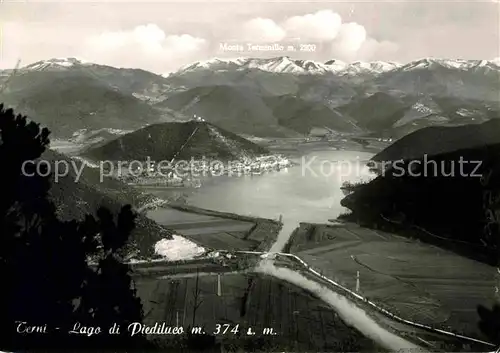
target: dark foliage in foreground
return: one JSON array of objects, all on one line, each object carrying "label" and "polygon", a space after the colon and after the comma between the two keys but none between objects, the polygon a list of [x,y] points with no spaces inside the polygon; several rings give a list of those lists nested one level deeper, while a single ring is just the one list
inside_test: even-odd
[{"label": "dark foliage in foreground", "polygon": [[481,330],[491,342],[500,345],[500,305],[494,305],[491,310],[483,306],[478,306],[477,310],[480,318],[479,326]]},{"label": "dark foliage in foreground", "polygon": [[[119,213],[123,206],[130,204],[135,208],[139,209],[153,200],[153,196],[142,192],[113,177],[102,177],[99,169],[85,166],[81,160],[77,160],[52,150],[46,150],[40,157],[50,163],[52,169],[57,168],[57,163],[67,163],[70,167],[67,175],[61,176],[53,182],[49,191],[49,198],[56,206],[58,218],[62,220],[83,220],[87,214],[95,214],[99,207],[105,207],[115,214]],[[138,259],[154,257],[154,244],[161,239],[171,239],[171,231],[165,227],[158,224],[141,213],[135,218],[135,228],[133,229],[126,247],[130,256]],[[59,169],[64,171],[64,166]],[[77,171],[81,171],[80,176]]]},{"label": "dark foliage in foreground", "polygon": [[[131,285],[128,266],[121,262],[120,250],[127,241],[134,226],[135,216],[129,207],[124,207],[120,212],[117,219],[106,209],[100,209],[97,218],[88,215],[81,221],[62,221],[57,218],[55,208],[48,196],[50,180],[41,164],[37,172],[35,163],[25,164],[25,161],[36,161],[43,153],[49,142],[49,131],[32,122],[0,105],[0,160],[2,167],[0,182],[2,196],[0,200],[0,272],[3,281],[0,293],[0,350],[68,349],[149,348],[147,343],[142,336],[107,335],[111,322],[126,328],[128,323],[142,320],[142,306]],[[82,326],[101,327],[102,333],[93,335],[69,334],[78,323]],[[36,333],[21,332],[29,326],[38,328]],[[96,267],[89,264],[90,258],[97,262]]]}]

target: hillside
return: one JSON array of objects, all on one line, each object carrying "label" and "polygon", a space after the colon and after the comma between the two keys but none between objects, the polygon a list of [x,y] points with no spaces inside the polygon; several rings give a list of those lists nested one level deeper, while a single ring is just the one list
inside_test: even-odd
[{"label": "hillside", "polygon": [[[352,212],[342,217],[368,227],[382,229],[417,238],[460,253],[478,260],[496,263],[497,239],[485,234],[484,229],[487,222],[484,206],[484,188],[480,182],[480,178],[492,157],[500,155],[500,142],[493,145],[462,149],[456,151],[428,156],[426,160],[420,157],[418,165],[408,160],[395,166],[368,183],[348,187],[351,193],[340,202]],[[460,160],[466,162],[459,166]]]},{"label": "hillside", "polygon": [[[112,140],[127,133],[134,131],[132,130],[123,130],[115,129],[103,128],[101,129],[93,130],[89,130],[85,129],[74,132],[72,137],[66,141],[69,143],[74,144],[78,146],[77,155],[88,149],[103,145]],[[62,153],[67,153],[63,151]]]},{"label": "hillside", "polygon": [[195,121],[181,122],[154,124],[119,137],[102,146],[90,149],[84,153],[85,156],[95,160],[104,160],[125,161],[136,160],[145,161],[148,157],[153,161],[159,161],[176,159],[188,161],[192,158],[198,159],[202,157],[224,161],[241,159],[243,157],[250,157],[268,154],[268,150],[224,129],[215,126],[210,123]]},{"label": "hillside", "polygon": [[[233,116],[235,121],[242,121],[241,116],[253,118],[253,111],[261,116],[271,117],[270,112],[262,107],[259,97],[267,101],[279,100],[286,96],[320,106],[320,122],[324,105],[334,110],[334,116],[340,115],[344,121],[349,121],[366,130],[375,132],[379,135],[397,138],[424,127],[482,122],[491,118],[491,111],[499,111],[498,88],[500,84],[500,67],[497,62],[482,60],[422,59],[405,64],[387,62],[359,63],[348,64],[333,60],[323,63],[311,61],[295,60],[289,57],[264,58],[213,59],[186,65],[166,78],[172,85],[186,89],[183,95],[203,87],[223,86],[250,91],[251,101],[250,114],[246,113],[246,106],[240,113],[237,109],[228,115],[222,107],[223,115]],[[274,111],[275,104],[271,104],[272,115],[279,120],[277,124],[292,128],[301,134],[308,130],[310,114],[294,114],[295,108],[287,115],[280,109]],[[182,109],[190,103],[190,113],[203,115],[208,101],[200,104],[193,99],[179,105],[173,104],[173,109]],[[245,134],[253,134],[246,124],[245,129],[232,131]],[[211,111],[205,118],[216,123],[214,115]],[[274,89],[263,89],[262,83]],[[231,130],[233,126],[218,124]],[[308,108],[304,106],[304,111],[309,113]],[[204,100],[212,100],[207,95]],[[225,98],[230,103],[233,98]],[[196,112],[196,105],[201,109]],[[164,104],[172,104],[167,100]]]},{"label": "hillside", "polygon": [[[192,87],[206,85],[232,85],[243,80],[250,74],[258,76],[260,81],[289,83],[290,90],[286,92],[280,91],[277,95],[296,94],[304,98],[317,100],[319,97],[336,100],[353,96],[360,91],[383,92],[387,93],[398,92],[407,95],[428,95],[449,96],[461,99],[478,99],[499,102],[498,89],[500,82],[500,66],[498,61],[424,58],[404,64],[382,61],[345,63],[334,59],[324,63],[310,60],[295,60],[287,55],[273,58],[245,58],[225,59],[215,58],[186,65],[166,78],[176,86]],[[255,81],[247,79],[246,84]]]},{"label": "hillside", "polygon": [[417,94],[448,96],[464,99],[472,99],[485,100],[499,102],[500,67],[497,62],[482,60],[451,60],[426,58],[414,61],[381,74],[374,81],[380,90],[398,90],[412,95]]},{"label": "hillside", "polygon": [[335,130],[350,132],[358,130],[352,119],[346,118],[331,108],[323,100],[321,96],[317,97],[310,86],[307,93],[312,100],[307,100],[291,94],[279,95],[269,95],[257,92],[253,89],[246,87],[220,86],[205,86],[195,88],[176,94],[157,104],[156,106],[167,107],[191,115],[198,115],[215,124],[235,133],[267,137],[281,137],[308,134],[313,127],[327,127]]},{"label": "hillside", "polygon": [[[500,116],[500,102],[492,102],[482,99],[458,99],[452,96],[436,96],[433,98],[440,110],[445,114],[455,123],[470,123],[474,121],[479,122],[483,122],[490,119],[496,118]],[[500,95],[500,90],[498,90],[498,94]]]},{"label": "hillside", "polygon": [[278,124],[302,134],[309,134],[314,127],[321,128],[326,127],[333,130],[344,132],[351,132],[359,130],[355,123],[345,118],[338,112],[330,108],[321,102],[310,102],[295,96],[285,95],[286,96],[272,97],[265,98],[264,101],[272,110],[274,117],[278,119]]},{"label": "hillside", "polygon": [[284,73],[271,73],[255,68],[246,68],[242,70],[239,67],[230,65],[227,70],[224,69],[221,71],[211,65],[204,67],[197,67],[196,62],[193,68],[182,68],[178,71],[170,74],[166,79],[170,86],[179,89],[190,89],[198,87],[223,86],[242,87],[249,89],[261,95],[269,96],[289,94],[296,94],[299,89],[298,86],[303,78]]},{"label": "hillside", "polygon": [[391,161],[403,159],[419,158],[426,154],[431,155],[491,144],[500,143],[500,119],[495,119],[479,124],[473,124],[458,126],[436,126],[428,127],[415,131],[404,137],[398,140],[372,158],[375,161]]},{"label": "hillside", "polygon": [[348,103],[353,99],[361,95],[370,90],[370,85],[364,84],[363,80],[352,77],[337,76],[331,73],[327,73],[323,75],[307,75],[299,76],[300,78],[298,85],[299,89],[296,95],[302,99],[312,102],[319,102],[327,105],[331,108],[335,108]]},{"label": "hillside", "polygon": [[[123,205],[129,204],[139,207],[151,201],[151,196],[142,193],[115,179],[107,177],[100,181],[99,170],[88,167],[84,168],[81,177],[77,180],[77,173],[71,165],[68,175],[60,178],[57,182],[53,179],[50,195],[56,206],[59,215],[63,220],[81,219],[87,214],[94,214],[100,206],[104,206],[117,213]],[[172,232],[143,215],[139,214],[137,220],[136,228],[132,234],[131,242],[128,248],[132,254],[139,251],[139,256],[133,257],[151,257],[154,253],[154,244],[164,238],[171,239]],[[51,150],[46,150],[40,159],[51,162],[53,171],[55,161],[64,161],[75,164],[76,170],[80,170],[82,162],[65,156]]]},{"label": "hillside", "polygon": [[402,118],[409,107],[408,103],[401,99],[382,92],[378,92],[368,97],[361,97],[354,100],[347,104],[337,108],[341,113],[355,120],[360,126],[372,131],[378,131],[389,128],[400,119]]},{"label": "hillside", "polygon": [[155,106],[166,107],[192,116],[194,115],[201,116],[205,119],[223,128],[235,133],[247,134],[264,137],[268,136],[283,137],[287,134],[279,126],[277,120],[273,115],[272,111],[263,101],[261,96],[252,89],[245,87],[235,87],[220,85],[215,86],[208,86],[198,87],[179,93],[173,95]]},{"label": "hillside", "polygon": [[0,99],[20,112],[33,117],[50,128],[56,138],[68,138],[77,130],[121,129],[134,130],[152,123],[172,121],[185,121],[196,115],[233,133],[263,137],[298,137],[308,133],[312,128],[328,128],[344,132],[356,131],[357,127],[380,136],[398,138],[423,127],[463,124],[483,122],[500,111],[499,101],[500,67],[496,61],[477,60],[423,59],[404,64],[388,62],[355,63],[347,64],[334,59],[324,63],[281,56],[273,58],[212,59],[187,65],[165,77],[139,69],[114,68],[109,66],[83,62],[74,58],[62,58],[45,60],[20,68],[12,78],[12,70],[0,71],[0,84],[5,88],[0,94]]},{"label": "hillside", "polygon": [[[42,81],[51,80],[54,75],[77,75],[90,77],[127,95],[135,95],[139,97],[147,96],[145,100],[151,99],[160,93],[169,89],[169,85],[164,77],[141,69],[119,68],[87,62],[73,58],[54,58],[33,63],[18,69],[15,79],[10,81],[9,86],[13,89],[23,89],[34,83],[41,83]],[[3,80],[0,74],[0,82]]]},{"label": "hillside", "polygon": [[137,129],[149,123],[161,121],[163,114],[145,102],[119,90],[108,83],[89,75],[78,72],[53,72],[35,71],[16,75],[9,82],[6,89],[0,96],[3,101],[20,113],[31,116],[43,125],[49,127],[54,137],[70,137],[75,130],[86,129],[114,128],[119,129]]}]

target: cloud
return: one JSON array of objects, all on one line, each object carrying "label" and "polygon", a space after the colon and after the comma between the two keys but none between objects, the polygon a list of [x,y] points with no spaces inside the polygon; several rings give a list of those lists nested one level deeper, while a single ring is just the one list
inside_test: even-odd
[{"label": "cloud", "polygon": [[331,42],[331,56],[338,58],[344,61],[368,61],[381,60],[394,61],[399,50],[399,46],[393,42],[384,40],[380,41],[370,37],[364,26],[354,22],[342,24],[337,37]]},{"label": "cloud", "polygon": [[332,40],[336,38],[340,29],[342,23],[342,19],[340,15],[330,10],[321,10],[316,12],[316,13],[290,17],[283,23],[283,27],[286,31],[288,37],[299,38],[302,40]]},{"label": "cloud", "polygon": [[114,66],[129,67],[139,67],[157,72],[167,72],[184,64],[188,61],[198,60],[207,54],[208,45],[207,40],[187,34],[174,35],[168,35],[156,24],[139,25],[128,31],[111,31],[87,38],[84,43],[82,56],[88,60]]},{"label": "cloud", "polygon": [[370,37],[363,25],[354,22],[344,23],[341,16],[337,13],[327,9],[308,14],[293,16],[278,24],[271,19],[257,18],[253,19],[243,24],[239,32],[243,34],[239,39],[249,41],[264,41],[277,42],[291,40],[298,40],[303,43],[317,43],[328,49],[325,58],[337,58],[344,61],[385,59],[394,60],[394,56],[398,50],[398,46],[392,42],[376,40]]},{"label": "cloud", "polygon": [[[281,41],[300,36],[300,43],[318,43],[316,52],[296,53],[297,58],[324,60],[346,56],[359,60],[396,60],[402,62],[428,56],[471,58],[491,58],[499,55],[498,0],[444,1],[387,1],[335,2],[290,0],[284,4],[274,1],[229,1],[216,2],[188,0],[179,2],[153,0],[148,2],[115,0],[99,1],[65,1],[33,0],[28,2],[4,1],[0,7],[3,29],[3,48],[0,58],[0,69],[14,66],[19,57],[24,64],[48,58],[71,56],[84,58],[87,52],[98,64],[104,60],[119,66],[133,66],[161,72],[167,67],[189,64],[191,60],[206,59],[218,54],[219,41],[244,41],[246,36],[255,41],[259,38]],[[353,53],[354,43],[349,44],[345,33],[340,44],[340,26],[347,22],[356,22],[367,30],[366,39],[358,50]],[[145,25],[149,23],[155,24],[161,30],[146,30],[153,38],[145,41],[150,45],[138,45],[129,39],[137,25]],[[98,38],[102,35],[101,41],[109,45],[90,44],[90,38]],[[177,48],[167,57],[165,48],[169,46]],[[206,50],[202,40],[212,42],[210,48]],[[275,52],[267,54],[260,52],[254,56],[279,55]],[[125,52],[125,47],[134,48],[134,52]],[[142,38],[139,29],[135,42]],[[247,25],[246,32],[242,30],[243,24]],[[453,37],[461,41],[449,41]],[[148,54],[156,51],[156,55]]]},{"label": "cloud", "polygon": [[367,38],[367,34],[366,30],[363,26],[356,23],[348,23],[346,24],[342,24],[338,35],[335,39],[336,41],[335,45],[339,48],[344,52],[350,53],[354,53],[358,51],[366,40]]},{"label": "cloud", "polygon": [[[367,60],[393,60],[402,53],[393,42],[373,39],[361,23],[344,23],[341,15],[331,10],[327,9],[290,17],[279,21],[264,17],[254,17],[242,22],[234,23],[228,21],[225,32],[209,27],[186,26],[182,28],[168,25],[162,26],[157,22],[132,25],[122,30],[107,30],[94,24],[78,23],[74,26],[69,26],[65,23],[34,22],[4,22],[3,56],[0,61],[0,68],[13,67],[19,57],[24,65],[35,61],[56,57],[77,57],[93,62],[118,67],[138,67],[158,73],[165,73],[199,60],[205,60],[218,54],[214,49],[217,43],[231,39],[236,42],[286,42],[293,40],[303,44],[317,44],[318,49],[315,53],[296,53],[311,60],[326,60],[334,58],[344,61]],[[274,52],[265,54],[261,52],[253,54],[257,57],[269,55],[287,55]],[[227,26],[233,26],[230,31],[232,38],[227,37]]]},{"label": "cloud", "polygon": [[358,58],[357,60],[372,61],[372,60],[391,61],[395,61],[396,55],[399,50],[399,46],[395,43],[388,41],[378,41],[372,38],[368,38],[357,52]]},{"label": "cloud", "polygon": [[70,27],[63,25],[48,25],[44,23],[32,23],[6,22],[3,26],[3,40],[0,61],[0,69],[14,67],[19,58],[22,66],[41,60],[57,57],[72,57],[81,58],[87,61],[118,67],[137,67],[154,72],[161,73],[168,72],[193,61],[205,59],[211,56],[207,39],[188,34],[168,34],[156,24],[146,24],[132,27],[128,30],[116,31],[99,31],[91,27]]},{"label": "cloud", "polygon": [[275,42],[283,40],[286,35],[286,31],[273,21],[274,20],[259,17],[248,21],[243,24],[239,36],[241,37],[237,39],[253,42]]}]

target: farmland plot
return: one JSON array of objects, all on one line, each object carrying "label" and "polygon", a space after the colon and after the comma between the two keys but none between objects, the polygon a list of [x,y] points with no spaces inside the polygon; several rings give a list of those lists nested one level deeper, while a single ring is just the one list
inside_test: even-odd
[{"label": "farmland plot", "polygon": [[476,308],[479,304],[492,306],[495,285],[494,278],[495,269],[488,265],[468,259],[436,247],[383,232],[348,224],[340,226],[312,225],[303,224],[292,241],[290,250],[327,276],[354,290],[358,270],[360,278],[360,293],[404,318],[433,326],[454,330],[483,339],[477,325],[478,319]]},{"label": "farmland plot", "polygon": [[[215,333],[217,324],[230,324],[231,329],[238,324],[240,336],[234,335],[230,330],[225,334],[218,334],[217,338],[224,341],[233,341],[239,337],[245,337],[249,327],[255,332],[256,339],[268,339],[281,349],[321,351],[370,351],[379,350],[372,342],[350,327],[343,323],[333,310],[318,299],[301,289],[267,276],[258,275],[224,274],[221,278],[221,296],[217,292],[217,276],[198,276],[198,292],[196,288],[196,277],[163,279],[142,279],[137,283],[138,293],[142,300],[146,317],[146,323],[164,322],[171,326],[195,327],[203,326],[206,333]],[[275,335],[263,335],[263,328],[272,328]]]}]

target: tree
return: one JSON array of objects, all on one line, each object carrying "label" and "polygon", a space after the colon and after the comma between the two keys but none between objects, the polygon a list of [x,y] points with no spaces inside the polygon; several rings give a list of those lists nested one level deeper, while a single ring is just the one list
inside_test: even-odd
[{"label": "tree", "polygon": [[[0,273],[3,282],[0,294],[0,349],[11,350],[29,349],[82,348],[82,343],[98,348],[107,339],[108,346],[117,345],[119,340],[107,335],[107,325],[111,322],[125,323],[142,320],[142,310],[131,284],[128,266],[121,263],[120,252],[134,226],[134,216],[129,205],[123,208],[116,224],[110,212],[104,209],[98,211],[98,220],[88,214],[83,221],[61,221],[56,214],[56,208],[49,198],[50,174],[46,164],[35,164],[49,144],[49,131],[21,115],[15,115],[12,109],[5,109],[0,103],[0,162],[3,170],[0,176]],[[105,328],[106,336],[91,340],[81,335],[68,335],[76,322],[88,323],[93,320],[91,325]],[[35,326],[44,333],[27,334],[20,332],[28,326]],[[90,265],[89,259],[98,260],[97,270]]]},{"label": "tree", "polygon": [[[64,296],[74,297],[78,286],[70,288],[74,283],[71,279],[65,290],[57,300],[51,292],[65,276],[55,265],[59,262],[61,253],[55,249],[50,248],[49,243],[60,237],[62,233],[75,224],[60,223],[56,230],[53,205],[48,202],[47,193],[50,186],[48,177],[40,177],[45,170],[35,174],[34,165],[27,165],[23,174],[23,162],[37,159],[48,145],[48,129],[42,129],[36,124],[19,115],[15,116],[12,110],[5,110],[0,104],[0,131],[1,135],[0,156],[2,171],[0,177],[2,192],[0,204],[0,273],[3,275],[5,290],[0,293],[1,328],[4,333],[2,345],[11,345],[16,335],[16,321],[26,321],[33,325],[50,324],[46,321],[52,311],[61,320],[55,324],[61,324],[70,317],[71,310],[69,300],[63,300]],[[40,344],[43,338],[30,335],[25,342],[36,340]],[[78,254],[74,254],[73,260],[78,261]],[[74,272],[78,272],[78,265]],[[78,232],[76,236],[83,234]],[[44,254],[44,250],[50,251]]]},{"label": "tree", "polygon": [[197,266],[196,273],[196,278],[195,287],[193,291],[193,299],[194,297],[192,320],[192,327],[195,327],[196,318],[196,314],[198,309],[204,301],[200,298],[201,296],[201,291],[199,288],[199,269]]},{"label": "tree", "polygon": [[[484,187],[483,208],[485,212],[485,224],[483,238],[490,246],[496,250],[498,259],[500,259],[500,230],[500,203],[498,197],[500,189],[500,157],[498,153],[492,149],[486,147],[486,153],[487,157],[484,164],[484,170],[480,181],[482,186]],[[500,345],[500,308],[498,294],[497,295],[497,302],[491,310],[481,305],[477,309],[479,316],[479,328],[491,342]],[[495,290],[497,293],[500,286],[497,272],[497,281]],[[500,266],[499,260],[496,267]]]},{"label": "tree", "polygon": [[479,323],[479,327],[482,332],[491,342],[495,344],[500,345],[500,305],[494,305],[491,310],[481,305],[479,305],[477,309],[480,318]]},{"label": "tree", "polygon": [[108,348],[121,349],[143,348],[147,343],[143,336],[130,336],[127,327],[134,322],[142,322],[143,316],[143,309],[141,301],[136,296],[136,290],[133,285],[130,275],[130,267],[122,262],[123,254],[119,254],[135,225],[134,221],[136,217],[130,206],[124,206],[121,211],[116,222],[110,211],[104,208],[100,208],[97,213],[102,245],[102,251],[98,259],[97,270],[90,274],[78,311],[84,323],[91,325],[97,323],[106,329],[116,325],[120,328],[118,333],[113,335],[97,335],[91,345],[100,347],[102,349]]}]

